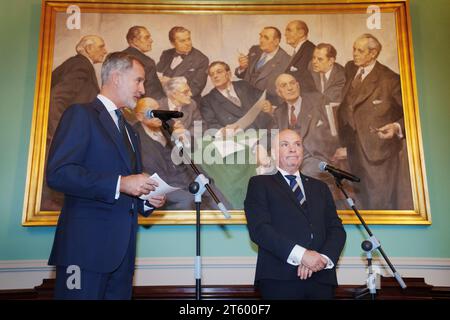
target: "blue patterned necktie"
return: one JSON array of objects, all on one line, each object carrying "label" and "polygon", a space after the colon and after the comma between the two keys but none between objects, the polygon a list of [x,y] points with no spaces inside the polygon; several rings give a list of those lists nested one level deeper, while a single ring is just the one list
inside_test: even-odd
[{"label": "blue patterned necktie", "polygon": [[305,202],[304,196],[300,187],[296,180],[297,177],[294,175],[285,175],[285,176],[289,181],[290,186],[294,194],[301,205]]},{"label": "blue patterned necktie", "polygon": [[258,61],[255,67],[256,70],[260,69],[260,68],[265,64],[267,56],[263,54]]},{"label": "blue patterned necktie", "polygon": [[126,147],[128,155],[129,155],[131,164],[134,172],[136,172],[136,156],[132,146],[129,138],[127,132],[125,125],[125,120],[122,113],[120,109],[116,109],[115,112],[118,118],[118,124],[119,130],[122,136],[123,141]]}]

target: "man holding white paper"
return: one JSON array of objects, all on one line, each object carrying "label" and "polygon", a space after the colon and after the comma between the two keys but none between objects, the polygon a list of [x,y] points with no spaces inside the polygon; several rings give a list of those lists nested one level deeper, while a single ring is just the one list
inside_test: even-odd
[{"label": "man holding white paper", "polygon": [[[154,208],[164,204],[164,197],[156,198],[151,207],[146,207],[138,197],[153,190],[159,184],[142,171],[141,152],[138,137],[124,118],[123,111],[124,107],[134,108],[136,101],[144,92],[144,68],[138,59],[123,52],[115,52],[108,55],[102,66],[102,88],[96,99],[87,104],[75,104],[66,109],[56,130],[50,150],[46,169],[48,186],[64,194],[64,204],[59,218],[52,250],[48,264],[56,266],[55,299],[131,299],[136,250],[136,240],[138,225],[138,214],[148,216]],[[78,278],[78,285],[72,286],[74,277]]]}]

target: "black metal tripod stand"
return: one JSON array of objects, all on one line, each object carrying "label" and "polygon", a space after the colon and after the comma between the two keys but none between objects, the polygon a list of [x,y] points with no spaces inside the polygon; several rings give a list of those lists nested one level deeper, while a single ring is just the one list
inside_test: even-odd
[{"label": "black metal tripod stand", "polygon": [[[373,234],[367,225],[357,209],[355,205],[353,200],[349,197],[343,187],[342,182],[342,178],[336,177],[335,175],[335,182],[337,187],[341,190],[345,197],[348,205],[352,208],[358,218],[366,231],[370,236],[368,240],[364,241],[362,245],[364,250],[367,252],[366,247],[370,253],[370,260],[369,273],[372,269],[371,262],[372,259],[371,254],[372,251],[377,249],[383,257],[387,263],[393,274],[395,278],[403,290],[407,287],[400,275],[396,270],[392,264],[382,248],[380,243]],[[373,289],[369,288],[369,291],[372,295]],[[366,242],[369,242],[371,247],[369,250],[369,244]],[[369,261],[369,254],[368,256],[368,263]],[[376,288],[375,291],[376,294]]]}]

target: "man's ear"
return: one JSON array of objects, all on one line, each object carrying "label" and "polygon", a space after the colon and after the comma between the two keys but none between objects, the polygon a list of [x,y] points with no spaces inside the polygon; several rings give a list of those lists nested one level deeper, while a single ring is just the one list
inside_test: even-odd
[{"label": "man's ear", "polygon": [[113,71],[111,74],[110,79],[111,79],[111,83],[115,85],[114,86],[118,87],[121,81],[121,77],[120,75],[117,71]]},{"label": "man's ear", "polygon": [[281,97],[281,89],[280,91],[278,87],[276,87],[276,92],[279,97]]},{"label": "man's ear", "polygon": [[373,60],[376,60],[377,55],[377,51],[375,49],[371,49],[373,50],[370,50],[370,54],[371,54]]},{"label": "man's ear", "polygon": [[90,53],[92,50],[92,44],[89,44],[84,47],[85,51],[89,57],[91,56]]}]

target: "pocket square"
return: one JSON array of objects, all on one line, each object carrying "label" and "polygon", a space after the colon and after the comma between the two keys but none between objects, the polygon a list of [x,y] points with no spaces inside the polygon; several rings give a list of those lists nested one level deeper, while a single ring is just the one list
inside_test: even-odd
[{"label": "pocket square", "polygon": [[381,100],[374,100],[371,102],[375,105],[381,104],[383,101]]},{"label": "pocket square", "polygon": [[299,70],[294,66],[291,66],[290,69],[290,71],[294,72]]},{"label": "pocket square", "polygon": [[319,120],[316,125],[316,127],[318,127],[322,125],[323,123],[323,121],[321,120]]},{"label": "pocket square", "polygon": [[194,70],[196,69],[192,68],[187,71],[191,72],[196,71]]}]

